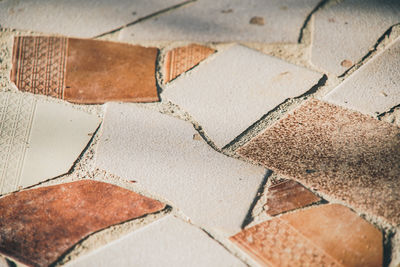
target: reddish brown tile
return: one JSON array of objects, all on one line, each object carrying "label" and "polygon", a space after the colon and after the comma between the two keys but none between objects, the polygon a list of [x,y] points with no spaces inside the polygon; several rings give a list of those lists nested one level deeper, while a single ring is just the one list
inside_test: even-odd
[{"label": "reddish brown tile", "polygon": [[266,213],[272,216],[288,211],[297,209],[311,204],[322,200],[317,196],[308,190],[300,184],[292,180],[287,180],[280,183],[270,186],[268,190],[267,201],[265,207]]},{"label": "reddish brown tile", "polygon": [[307,186],[344,201],[361,211],[376,215],[395,225],[400,224],[400,184],[398,179],[400,175],[400,129],[387,123],[379,121],[371,117],[330,104],[313,99],[308,101],[287,116],[276,123],[238,150],[238,153],[273,170],[300,181]]},{"label": "reddish brown tile", "polygon": [[93,104],[109,101],[144,102],[159,101],[155,76],[155,68],[158,49],[103,41],[57,37],[14,37],[13,66],[11,74],[11,79],[21,91],[25,91],[37,94],[41,94],[64,99],[72,103]]},{"label": "reddish brown tile", "polygon": [[185,47],[179,47],[169,51],[166,56],[165,65],[165,83],[166,83],[174,79],[183,73],[189,70],[198,64],[209,56],[215,52],[215,50],[201,45],[192,44]]},{"label": "reddish brown tile", "polygon": [[323,205],[292,213],[258,224],[235,235],[230,239],[263,265],[280,266],[381,266],[383,257],[382,236],[378,230],[344,206],[333,204],[335,205]]},{"label": "reddish brown tile", "polygon": [[89,180],[39,188],[20,192],[4,197],[0,199],[0,252],[25,264],[33,266],[47,266],[55,261],[72,246],[84,237],[101,229],[163,209],[165,205],[157,201],[111,184]]}]

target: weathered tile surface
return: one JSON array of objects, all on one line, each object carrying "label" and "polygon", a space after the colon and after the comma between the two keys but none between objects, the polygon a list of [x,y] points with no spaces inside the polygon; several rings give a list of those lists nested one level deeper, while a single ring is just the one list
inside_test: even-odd
[{"label": "weathered tile surface", "polygon": [[209,56],[215,52],[215,50],[205,46],[194,44],[183,47],[179,47],[171,50],[167,53],[165,61],[165,83],[170,81],[174,79],[178,76],[192,68],[198,64]]},{"label": "weathered tile surface", "polygon": [[265,169],[231,158],[216,152],[203,141],[194,137],[196,132],[191,124],[154,111],[138,107],[134,105],[108,103],[97,155],[97,166],[128,180],[133,179],[146,189],[170,201],[180,209],[196,223],[206,226],[217,228],[228,233],[238,231],[246,216],[265,174]]},{"label": "weathered tile surface", "polygon": [[395,0],[347,0],[341,2],[336,5],[332,4],[321,10],[315,13],[314,29],[314,34],[312,44],[311,62],[322,69],[334,74],[339,75],[361,59],[375,44],[382,35],[393,25],[400,22],[400,2]]},{"label": "weathered tile surface", "polygon": [[367,114],[374,115],[388,111],[393,107],[400,104],[400,37],[393,44],[384,51],[377,55],[356,71],[339,86],[322,99],[329,102],[360,111]]},{"label": "weathered tile surface", "polygon": [[308,190],[300,184],[292,180],[287,180],[274,185],[273,185],[268,188],[267,198],[267,202],[265,206],[266,213],[272,216],[288,211],[304,207],[313,203],[320,201],[321,199],[317,196]]},{"label": "weathered tile surface", "polygon": [[2,92],[0,96],[0,148],[0,193],[7,193],[16,190],[20,186],[24,187],[32,185],[44,180],[52,178],[68,172],[87,144],[101,121],[97,116],[88,114],[65,105],[38,101],[28,95]]},{"label": "weathered tile surface", "polygon": [[158,101],[158,96],[155,75],[155,67],[158,50],[154,48],[148,48],[118,43],[92,40],[57,37],[16,37],[14,41],[13,64],[11,79],[21,91],[25,91],[33,93],[46,95],[66,100],[70,102],[87,104],[102,103],[109,101],[145,102]]},{"label": "weathered tile surface", "polygon": [[384,218],[392,224],[400,224],[400,184],[398,180],[400,173],[400,128],[387,123],[379,121],[371,117],[320,101],[311,99],[253,139],[247,144],[238,150],[238,153],[273,170],[298,180],[312,188],[344,201],[361,211],[376,215]]},{"label": "weathered tile surface", "polygon": [[261,223],[243,231],[232,237],[230,239],[262,264],[270,266],[381,266],[383,258],[382,235],[377,229],[344,206],[334,204],[332,205],[323,205],[292,213]]},{"label": "weathered tile surface", "polygon": [[55,4],[38,0],[24,1],[18,1],[6,0],[0,2],[0,19],[2,27],[37,31],[47,33],[55,33],[77,37],[93,37],[112,30],[144,17],[180,3],[185,2],[182,0],[138,0],[134,1],[124,0],[119,0],[111,2],[103,0],[75,1],[61,0]]},{"label": "weathered tile surface", "polygon": [[222,147],[230,142],[265,114],[288,98],[300,95],[312,88],[321,78],[321,74],[287,63],[281,60],[242,46],[236,45],[222,52],[218,52],[214,59],[195,68],[191,73],[170,83],[162,94],[163,97],[178,105],[191,114],[217,146]]},{"label": "weathered tile surface", "polygon": [[68,265],[76,267],[91,266],[187,266],[246,266],[201,230],[182,221],[172,216],[167,216],[112,243]]},{"label": "weathered tile surface", "polygon": [[9,195],[0,199],[0,252],[23,263],[34,266],[48,266],[81,239],[90,234],[104,228],[163,209],[164,204],[111,184],[88,180],[28,190]]},{"label": "weathered tile surface", "polygon": [[[216,1],[206,0],[202,0],[178,9],[150,19],[123,29],[120,36],[124,40],[142,40],[181,41],[186,40],[204,42],[213,41],[220,42],[237,41],[278,43],[285,42],[297,43],[299,36],[301,27],[307,17],[319,2],[318,0],[299,0],[295,2],[288,0],[275,0],[261,1],[253,0],[247,1],[233,0]],[[254,23],[254,17],[258,17],[258,23]]]}]

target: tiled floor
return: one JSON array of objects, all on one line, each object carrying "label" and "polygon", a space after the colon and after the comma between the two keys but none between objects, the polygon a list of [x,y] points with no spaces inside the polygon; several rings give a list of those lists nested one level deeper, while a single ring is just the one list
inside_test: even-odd
[{"label": "tiled floor", "polygon": [[91,1],[24,1],[2,0],[0,4],[0,186],[0,266],[340,266],[400,266],[400,3],[393,0],[367,0],[236,1],[182,0]]}]

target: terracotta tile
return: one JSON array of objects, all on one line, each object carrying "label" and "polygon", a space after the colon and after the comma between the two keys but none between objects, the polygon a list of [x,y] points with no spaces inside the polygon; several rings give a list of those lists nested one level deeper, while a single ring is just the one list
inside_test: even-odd
[{"label": "terracotta tile", "polygon": [[231,240],[262,264],[266,264],[274,266],[381,266],[383,257],[382,234],[370,224],[359,217],[349,209],[340,205],[334,204],[332,205],[324,205],[284,215],[278,218],[258,224],[233,236]]},{"label": "terracotta tile", "polygon": [[238,150],[238,153],[269,168],[300,181],[309,187],[323,192],[348,203],[359,210],[384,218],[391,223],[400,224],[400,184],[398,180],[400,173],[400,128],[362,114],[320,101],[311,99],[284,118],[276,123]]},{"label": "terracotta tile", "polygon": [[56,260],[77,242],[88,235],[104,228],[154,212],[164,209],[164,204],[111,184],[88,180],[74,182],[24,191],[10,195],[0,199],[0,252],[25,264],[35,266],[47,266]]},{"label": "terracotta tile", "polygon": [[183,73],[189,70],[198,64],[216,51],[212,49],[202,45],[192,44],[184,47],[179,47],[169,51],[166,56],[165,65],[165,83],[166,83],[174,79]]},{"label": "terracotta tile", "polygon": [[154,48],[147,48],[139,46],[94,40],[57,37],[14,37],[13,65],[11,79],[21,91],[25,91],[37,94],[41,94],[67,100],[73,103],[81,103],[88,104],[103,103],[108,101],[145,102],[159,101],[156,85],[155,67],[158,50]]},{"label": "terracotta tile", "polygon": [[288,211],[304,207],[313,203],[320,201],[321,199],[310,191],[308,190],[300,184],[292,180],[287,180],[280,183],[271,186],[268,190],[267,202],[265,206],[265,209],[268,214],[272,216]]}]

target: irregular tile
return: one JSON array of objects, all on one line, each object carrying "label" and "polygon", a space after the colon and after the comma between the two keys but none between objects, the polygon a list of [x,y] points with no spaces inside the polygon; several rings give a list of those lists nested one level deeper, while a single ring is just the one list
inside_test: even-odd
[{"label": "irregular tile", "polygon": [[374,115],[388,111],[393,107],[400,104],[400,37],[394,43],[381,53],[377,55],[356,71],[339,86],[324,97],[323,99],[329,102],[360,111],[367,114]]},{"label": "irregular tile", "polygon": [[13,66],[11,74],[11,79],[21,91],[50,96],[66,100],[73,103],[92,104],[103,103],[107,101],[150,102],[159,100],[157,91],[155,75],[155,67],[158,52],[157,48],[147,48],[143,47],[104,41],[58,37],[29,37],[15,37],[13,55]]},{"label": "irregular tile", "polygon": [[251,165],[216,152],[202,140],[193,139],[193,135],[197,133],[190,123],[150,110],[133,105],[109,103],[107,107],[97,153],[97,166],[126,179],[134,179],[140,186],[170,201],[180,209],[196,223],[206,226],[217,228],[223,232],[230,234],[240,229],[266,172],[264,168]]},{"label": "irregular tile", "polygon": [[339,200],[344,201],[361,211],[378,216],[393,224],[400,224],[400,184],[398,180],[400,173],[400,129],[390,124],[380,121],[368,116],[317,100],[311,99],[253,139],[247,144],[238,150],[239,154],[276,171],[300,181],[309,187],[327,194]]},{"label": "irregular tile", "polygon": [[331,4],[315,13],[314,30],[312,45],[311,62],[315,65],[326,71],[337,75],[341,74],[354,64],[361,60],[376,43],[381,36],[393,25],[400,22],[400,2],[396,0],[347,0],[342,1],[337,4]]},{"label": "irregular tile", "polygon": [[45,2],[38,0],[21,1],[5,0],[0,2],[0,19],[2,28],[11,28],[27,30],[32,30],[47,33],[55,33],[77,37],[93,37],[115,29],[149,15],[178,4],[184,2],[183,0],[137,0],[133,1],[123,0],[119,0],[111,2],[103,0],[98,0],[80,1],[76,0],[72,1],[65,0],[57,1],[57,4],[53,4],[49,1]]},{"label": "irregular tile", "polygon": [[287,180],[280,183],[273,185],[268,188],[267,198],[267,202],[264,208],[269,215],[273,216],[284,212],[293,210],[304,207],[321,200],[320,198],[304,187],[300,184],[292,180]]},{"label": "irregular tile", "polygon": [[[141,41],[145,40],[158,41],[182,41],[186,40],[202,42],[224,42],[239,41],[269,43],[280,43],[284,42],[297,43],[301,29],[307,17],[320,1],[316,0],[299,0],[294,3],[290,0],[273,0],[263,1],[251,0],[247,1],[233,0],[216,1],[208,0],[204,0],[195,2],[173,11],[146,20],[126,28],[121,31],[120,38],[123,40],[134,40]],[[255,16],[258,23],[253,23]]]},{"label": "irregular tile", "polygon": [[341,205],[334,204],[319,206],[289,214],[258,224],[235,235],[230,239],[263,265],[276,266],[381,266],[383,261],[382,235],[379,230],[359,217],[349,209]]},{"label": "irregular tile", "polygon": [[190,74],[180,78],[169,85],[161,95],[191,114],[196,121],[200,124],[211,139],[217,146],[222,147],[231,141],[264,115],[288,98],[299,96],[313,87],[323,75],[318,73],[299,67],[240,45],[235,45],[222,52],[218,52],[214,59],[195,68]]},{"label": "irregular tile", "polygon": [[2,92],[0,96],[0,148],[0,190],[0,194],[14,191],[21,187],[26,187],[47,179],[55,177],[68,172],[91,138],[91,134],[95,132],[100,122],[98,117],[62,104],[37,101],[32,96],[21,94],[8,93]]},{"label": "irregular tile", "polygon": [[170,215],[161,219],[118,240],[113,242],[102,248],[67,265],[72,267],[95,266],[246,266],[201,230],[182,221]]},{"label": "irregular tile", "polygon": [[48,266],[80,240],[90,234],[107,227],[151,213],[162,210],[165,205],[157,201],[111,184],[89,180],[81,180],[81,181],[23,191],[9,195],[0,199],[0,252],[25,264],[36,266]]},{"label": "irregular tile", "polygon": [[183,73],[189,70],[198,64],[216,51],[208,47],[195,44],[192,44],[184,47],[179,47],[171,50],[167,53],[165,61],[165,83],[166,83],[174,79]]}]

